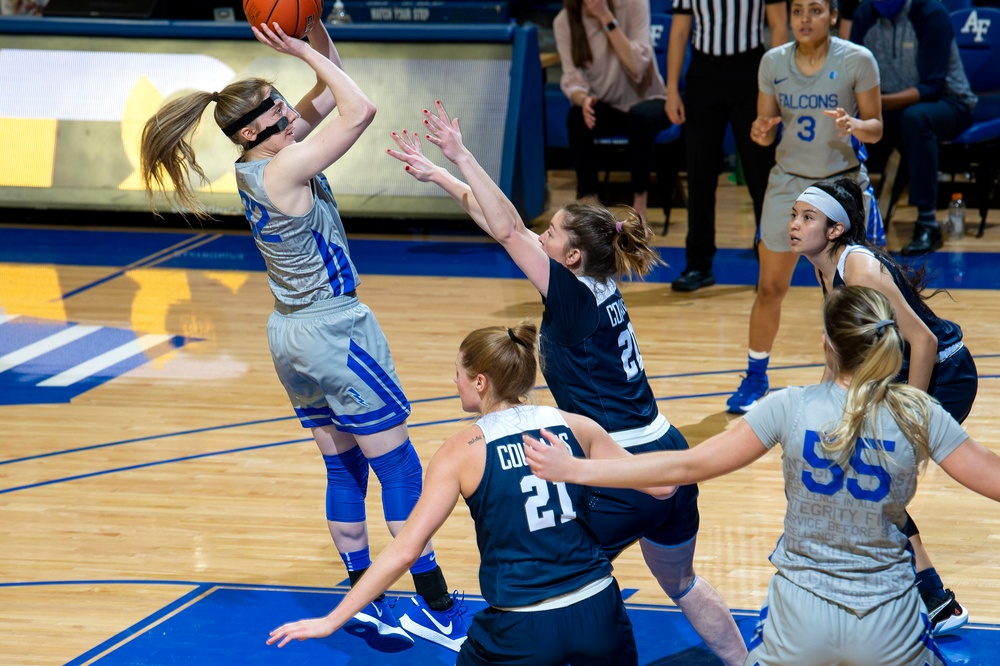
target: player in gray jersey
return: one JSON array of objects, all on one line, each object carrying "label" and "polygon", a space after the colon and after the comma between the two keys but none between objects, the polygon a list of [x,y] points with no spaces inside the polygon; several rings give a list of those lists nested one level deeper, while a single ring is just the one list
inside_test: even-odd
[{"label": "player in gray jersey", "polygon": [[[328,636],[395,581],[418,556],[422,548],[452,512],[459,497],[465,498],[475,523],[481,559],[480,580],[482,595],[491,606],[476,614],[457,660],[458,665],[510,664],[540,666],[637,664],[637,653],[631,626],[609,563],[588,523],[588,488],[570,484],[549,484],[531,475],[523,456],[523,434],[548,432],[568,454],[606,459],[630,456],[595,421],[550,407],[525,404],[536,379],[535,343],[539,331],[530,321],[523,321],[513,328],[493,327],[475,330],[462,341],[455,363],[455,380],[463,410],[481,417],[446,440],[427,466],[427,487],[401,532],[374,562],[369,572],[327,617],[291,622],[272,631],[267,643],[285,646],[289,641]],[[651,487],[644,490],[663,498],[674,492],[674,487]]]},{"label": "player in gray jersey", "polygon": [[602,461],[599,465],[571,458],[556,448],[527,443],[524,452],[533,473],[544,480],[618,487],[655,483],[684,484],[716,477],[749,465],[780,443],[787,505],[783,534],[770,558],[776,567],[745,664],[833,664],[848,666],[943,665],[945,661],[935,644],[926,610],[915,587],[912,555],[902,529],[921,469],[930,457],[960,484],[1000,502],[1000,457],[970,438],[952,416],[922,390],[894,382],[902,363],[902,340],[890,301],[871,287],[851,286],[830,292],[824,304],[824,351],[832,379],[819,385],[787,389],[770,395],[732,428],[687,451],[641,454],[627,460]]},{"label": "player in gray jersey", "polygon": [[[903,368],[897,379],[929,393],[961,424],[969,414],[978,392],[978,373],[972,354],[964,342],[962,330],[958,324],[938,316],[932,311],[922,294],[926,277],[924,269],[914,270],[899,264],[885,251],[870,243],[864,234],[863,199],[861,190],[853,179],[844,177],[832,182],[819,182],[801,194],[795,204],[789,226],[792,251],[807,258],[813,264],[824,293],[849,285],[867,286],[877,290],[889,299],[897,312],[900,332],[905,343]],[[917,586],[930,612],[935,636],[955,630],[968,620],[968,611],[957,602],[953,592],[945,588],[923,544],[916,524],[908,516],[904,530],[913,547]]]},{"label": "player in gray jersey", "polygon": [[[194,195],[191,172],[205,178],[188,141],[210,103],[215,103],[214,120],[242,153],[235,166],[239,192],[255,241],[264,259],[275,306],[267,325],[268,341],[275,368],[302,426],[310,429],[323,457],[327,473],[326,514],[329,530],[354,585],[371,564],[365,505],[370,467],[381,481],[383,513],[391,534],[398,533],[419,497],[423,469],[406,431],[410,406],[400,386],[385,337],[370,309],[357,299],[358,280],[334,197],[322,172],[351,148],[375,116],[375,106],[341,68],[339,55],[323,26],[313,28],[308,43],[262,24],[252,28],[257,39],[280,53],[297,57],[316,72],[316,84],[294,108],[269,81],[254,78],[233,82],[218,92],[195,92],[166,103],[146,124],[142,138],[142,176],[148,191],[164,188],[166,176],[174,184],[174,200],[200,218],[208,216]],[[350,622],[347,630],[380,651],[393,652],[413,646],[413,634],[457,651],[465,635],[465,625],[428,541],[411,569],[418,594],[399,619],[384,598],[375,599]],[[339,110],[312,140],[304,140],[335,108]]]},{"label": "player in gray jersey", "polygon": [[771,145],[780,136],[764,202],[760,230],[758,286],[749,322],[747,371],[739,388],[727,401],[727,411],[738,414],[748,412],[769,389],[767,366],[780,323],[782,302],[790,286],[798,256],[790,252],[787,229],[789,214],[797,196],[816,180],[849,174],[868,192],[869,232],[878,244],[884,244],[884,234],[864,167],[864,142],[878,141],[882,132],[879,75],[875,59],[867,49],[829,35],[837,17],[836,0],[792,0],[790,12],[794,41],[766,52],[759,67],[758,117],[751,128],[751,139],[762,145]]}]

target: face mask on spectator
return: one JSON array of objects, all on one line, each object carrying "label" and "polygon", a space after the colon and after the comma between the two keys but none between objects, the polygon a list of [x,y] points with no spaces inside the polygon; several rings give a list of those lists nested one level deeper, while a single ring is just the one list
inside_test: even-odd
[{"label": "face mask on spectator", "polygon": [[874,9],[880,16],[887,18],[891,18],[896,16],[904,6],[906,0],[873,0]]}]

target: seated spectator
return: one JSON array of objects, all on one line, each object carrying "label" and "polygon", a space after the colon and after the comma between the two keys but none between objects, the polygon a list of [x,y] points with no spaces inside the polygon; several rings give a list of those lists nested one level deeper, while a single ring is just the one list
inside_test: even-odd
[{"label": "seated spectator", "polygon": [[554,19],[553,29],[562,67],[561,89],[572,103],[567,119],[570,148],[577,175],[577,198],[598,201],[598,167],[593,138],[619,134],[627,135],[633,199],[632,206],[643,219],[647,220],[647,197],[653,143],[658,133],[671,125],[664,111],[665,87],[663,79],[657,68],[650,38],[650,11],[647,0],[564,0],[564,7]]},{"label": "seated spectator", "polygon": [[936,218],[937,182],[939,143],[954,138],[971,124],[977,99],[972,92],[961,62],[947,10],[939,0],[870,0],[862,3],[854,13],[850,41],[866,46],[874,55],[880,68],[884,133],[881,141],[870,147],[870,164],[873,170],[881,170],[893,148],[898,148],[907,166],[909,175],[909,204],[917,207],[918,216],[911,242],[900,251],[907,257],[930,253],[942,246],[942,234]]}]

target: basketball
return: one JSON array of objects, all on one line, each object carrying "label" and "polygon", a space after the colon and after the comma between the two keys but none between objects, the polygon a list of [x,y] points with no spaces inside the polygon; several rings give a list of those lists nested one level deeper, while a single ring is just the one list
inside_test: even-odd
[{"label": "basketball", "polygon": [[243,0],[243,8],[248,21],[251,26],[259,27],[262,22],[271,27],[276,21],[286,34],[301,39],[316,24],[321,23],[322,17],[322,0]]}]

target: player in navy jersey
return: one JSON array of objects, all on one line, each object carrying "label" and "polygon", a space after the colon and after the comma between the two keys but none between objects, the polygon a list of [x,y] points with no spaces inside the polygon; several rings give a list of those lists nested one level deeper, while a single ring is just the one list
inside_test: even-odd
[{"label": "player in navy jersey", "polygon": [[[312,29],[308,44],[262,24],[252,29],[258,40],[277,51],[300,59],[316,72],[316,84],[294,108],[269,81],[254,78],[232,82],[219,92],[195,92],[166,103],[144,127],[141,149],[141,172],[147,191],[165,188],[167,178],[174,187],[175,201],[199,217],[208,217],[194,195],[192,171],[204,180],[189,140],[209,104],[215,102],[214,121],[242,152],[235,166],[237,186],[258,248],[264,259],[276,307],[268,320],[268,342],[276,371],[302,426],[310,429],[323,456],[327,475],[326,513],[330,532],[354,585],[370,565],[365,503],[370,466],[381,481],[384,516],[391,533],[396,534],[421,494],[422,465],[408,437],[406,421],[411,409],[400,385],[384,334],[370,309],[357,299],[358,279],[335,200],[323,171],[350,149],[375,116],[375,106],[341,68],[337,51],[322,25]],[[397,619],[386,599],[377,599],[353,619],[348,629],[379,651],[394,652],[414,645],[410,633],[457,650],[466,629],[429,543],[411,570],[421,605]],[[304,140],[335,108],[339,110],[312,140]]]},{"label": "player in navy jersey", "polygon": [[[479,574],[481,593],[490,606],[475,615],[456,664],[606,665],[638,663],[634,637],[612,569],[588,523],[588,489],[570,484],[546,484],[530,474],[523,456],[523,435],[546,433],[573,455],[600,458],[626,457],[630,455],[592,420],[549,407],[526,404],[536,376],[535,343],[537,328],[527,320],[512,328],[492,327],[471,332],[461,344],[455,363],[455,380],[463,410],[479,414],[479,419],[445,441],[428,465],[425,490],[401,532],[373,563],[367,574],[328,616],[286,624],[273,631],[267,643],[283,646],[292,640],[328,636],[402,575],[453,510],[459,497],[464,497],[474,521],[481,560]],[[650,487],[647,492],[668,496],[674,487]]]},{"label": "player in navy jersey", "polygon": [[853,176],[866,191],[870,234],[884,245],[884,234],[865,166],[866,155],[863,142],[877,142],[882,136],[880,83],[877,62],[867,49],[829,34],[837,16],[836,0],[792,0],[789,7],[794,41],[767,51],[760,63],[758,81],[758,116],[751,127],[751,139],[762,146],[776,143],[776,163],[770,172],[759,232],[758,250],[760,265],[757,289],[749,320],[747,371],[739,387],[727,401],[727,411],[738,414],[748,412],[769,389],[767,366],[780,323],[782,302],[790,287],[798,256],[789,251],[786,217],[797,196],[814,181],[845,175]]},{"label": "player in navy jersey", "polygon": [[[388,153],[406,163],[406,170],[419,180],[434,182],[454,198],[486,232],[501,243],[542,296],[545,306],[540,333],[539,352],[541,368],[559,409],[591,417],[631,452],[688,448],[683,435],[660,414],[645,373],[636,334],[616,281],[627,277],[644,276],[662,260],[651,245],[652,231],[632,210],[621,220],[602,206],[574,203],[556,212],[547,231],[540,236],[526,228],[512,205],[463,144],[458,121],[450,119],[439,101],[434,114],[424,111],[429,140],[459,167],[468,185],[424,157],[417,137],[407,132],[393,135],[399,148]],[[607,555],[612,559],[639,539],[645,561],[665,592],[672,598],[704,641],[727,664],[741,664],[747,650],[726,604],[710,583],[694,574],[693,561],[699,524],[697,485],[689,485],[665,502],[628,490],[593,489],[591,500],[591,523]]]},{"label": "player in navy jersey", "polygon": [[567,457],[561,449],[526,437],[525,454],[534,475],[550,481],[626,487],[654,483],[684,484],[713,478],[744,467],[780,443],[787,508],[783,534],[770,558],[776,568],[747,657],[746,665],[831,664],[858,666],[898,664],[940,666],[946,662],[932,638],[930,622],[915,585],[912,554],[903,531],[907,505],[916,492],[918,475],[929,457],[960,484],[1000,502],[1000,457],[970,438],[950,414],[921,390],[894,381],[903,361],[901,327],[889,299],[870,287],[850,286],[832,291],[825,301],[823,347],[830,376],[820,385],[789,388],[769,395],[735,426],[688,451],[661,452],[592,464]]},{"label": "player in navy jersey", "polygon": [[[961,328],[956,323],[936,316],[922,296],[924,274],[912,272],[868,240],[864,231],[863,199],[859,186],[849,177],[834,181],[817,183],[801,194],[793,207],[789,228],[792,252],[806,257],[814,266],[824,293],[849,285],[867,286],[877,290],[890,300],[896,310],[899,329],[905,344],[903,364],[897,380],[927,391],[961,424],[970,412],[978,390],[978,374],[972,354],[965,345]],[[968,613],[944,587],[921,541],[917,527],[908,516],[904,532],[910,537],[914,550],[918,587],[930,612],[936,635],[956,629],[967,621]]]}]

